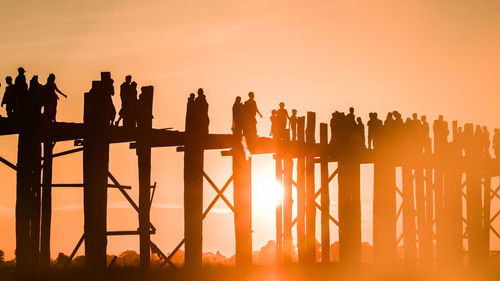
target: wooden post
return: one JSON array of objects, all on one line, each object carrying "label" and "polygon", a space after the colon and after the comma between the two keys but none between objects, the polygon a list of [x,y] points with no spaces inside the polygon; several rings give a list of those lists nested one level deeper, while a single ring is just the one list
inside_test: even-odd
[{"label": "wooden post", "polygon": [[50,247],[51,225],[51,216],[52,210],[51,206],[52,202],[52,168],[53,160],[52,156],[53,150],[53,143],[49,141],[43,142],[43,153],[44,157],[43,166],[42,193],[42,203],[41,230],[40,261],[42,270],[45,271],[49,269],[50,263]]},{"label": "wooden post", "polygon": [[202,264],[202,224],[203,202],[203,171],[204,163],[203,136],[198,132],[186,132],[186,142],[184,156],[184,219],[185,223],[184,227],[185,243],[185,263],[186,267],[195,268],[201,268]]},{"label": "wooden post", "polygon": [[283,262],[287,264],[291,263],[292,259],[293,249],[292,226],[292,209],[293,205],[292,192],[292,183],[293,161],[289,155],[285,155],[283,159],[283,231]]},{"label": "wooden post", "polygon": [[[428,268],[432,265],[432,245],[431,236],[428,236],[426,230],[426,207],[424,171],[420,163],[415,169],[415,193],[416,209],[417,223],[418,243],[419,257],[421,265]],[[419,157],[422,155],[418,155]]]},{"label": "wooden post", "polygon": [[279,194],[279,200],[276,204],[276,209],[275,213],[276,217],[276,260],[277,264],[281,264],[283,257],[283,243],[282,245],[283,239],[282,208],[283,180],[283,157],[279,154],[274,154],[275,162],[275,166],[276,182],[277,194]]},{"label": "wooden post", "polygon": [[374,181],[373,204],[373,239],[374,261],[377,265],[389,267],[396,262],[396,225],[397,221],[396,214],[396,181],[395,166],[388,161],[386,155],[377,154],[374,166]]},{"label": "wooden post", "polygon": [[[307,262],[316,262],[316,240],[315,236],[316,230],[316,217],[315,194],[315,168],[314,157],[310,155],[306,155],[305,165],[306,175],[306,242]],[[313,112],[307,112],[306,142],[307,146],[315,144],[315,136],[316,114]]]},{"label": "wooden post", "polygon": [[297,124],[297,140],[301,148],[297,158],[297,225],[297,240],[298,258],[298,262],[301,263],[305,261],[306,254],[305,239],[305,228],[306,202],[306,195],[305,186],[306,182],[305,165],[305,151],[304,147],[305,143],[305,137],[304,133],[305,125],[305,117],[299,117]]},{"label": "wooden post", "polygon": [[40,214],[40,162],[41,156],[39,128],[38,119],[33,119],[31,113],[25,111],[23,116],[19,118],[18,123],[20,130],[18,141],[17,183],[16,200],[16,269],[19,278],[34,278],[38,266]]},{"label": "wooden post", "polygon": [[491,178],[489,172],[484,172],[483,178],[484,182],[483,189],[483,200],[484,204],[483,209],[483,235],[482,242],[483,240],[482,257],[483,261],[488,264],[489,255],[490,247],[490,221],[491,217],[490,213],[491,207]]},{"label": "wooden post", "polygon": [[360,193],[360,165],[353,153],[354,149],[350,149],[351,155],[348,153],[340,156],[338,164],[339,174],[338,172],[339,194],[339,250],[340,262],[344,263],[349,268],[353,268],[361,262],[361,216]]},{"label": "wooden post", "polygon": [[137,122],[139,130],[139,134],[137,137],[137,147],[139,182],[139,229],[140,233],[139,237],[140,241],[140,267],[145,272],[149,270],[150,262],[150,214],[151,204],[150,200],[151,178],[151,147],[148,143],[149,138],[148,134],[152,127],[153,86],[141,87],[140,104],[140,109]]},{"label": "wooden post", "polygon": [[330,202],[329,183],[328,176],[329,178],[328,163],[328,125],[325,123],[320,123],[320,142],[322,149],[322,154],[320,157],[321,193],[321,249],[322,263],[330,263],[330,228],[329,230],[330,222]]},{"label": "wooden post", "polygon": [[402,182],[403,186],[402,190],[403,196],[402,204],[403,208],[403,231],[404,251],[404,255],[405,261],[409,266],[414,266],[416,262],[416,237],[415,218],[414,195],[414,181],[412,178],[412,169],[407,166],[403,165],[402,170]]},{"label": "wooden post", "polygon": [[235,237],[236,247],[235,260],[236,266],[252,266],[252,204],[251,200],[252,196],[251,187],[251,158],[247,158],[242,146],[239,144],[233,148],[233,178],[234,194],[233,192],[235,214],[234,218],[235,222]]},{"label": "wooden post", "polygon": [[109,125],[106,114],[109,111],[106,94],[106,87],[102,81],[93,81],[92,89],[84,95],[84,121],[86,136],[83,145],[83,172],[84,194],[84,223],[86,272],[88,275],[88,279],[100,280],[104,279],[104,273],[106,265],[107,227],[106,223],[107,211],[107,192],[108,174],[109,144],[107,140],[106,132]]}]

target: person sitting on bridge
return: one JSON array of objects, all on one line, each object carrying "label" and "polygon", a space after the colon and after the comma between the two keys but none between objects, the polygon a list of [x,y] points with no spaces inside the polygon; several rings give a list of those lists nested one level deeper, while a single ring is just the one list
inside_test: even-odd
[{"label": "person sitting on bridge", "polygon": [[296,141],[297,139],[297,128],[298,122],[297,111],[296,109],[292,109],[292,114],[289,118],[289,126],[291,133],[292,137],[291,141]]},{"label": "person sitting on bridge", "polygon": [[279,109],[278,109],[276,114],[277,120],[276,118],[277,124],[277,128],[279,137],[279,140],[285,141],[289,140],[289,130],[288,132],[287,128],[288,118],[289,120],[288,112],[285,108],[285,104],[282,101],[279,105]]},{"label": "person sitting on bridge", "polygon": [[243,119],[243,105],[241,101],[241,97],[237,96],[233,105],[232,110],[232,127],[233,135],[240,136],[242,135],[243,127],[243,123],[242,125]]},{"label": "person sitting on bridge", "polygon": [[9,118],[14,118],[16,110],[16,92],[14,87],[15,87],[12,82],[12,77],[8,76],[5,79],[7,85],[5,89],[4,95],[2,99],[1,106],[6,106],[6,111],[8,119]]},{"label": "person sitting on bridge", "polygon": [[496,159],[500,159],[500,129],[496,128],[497,129],[494,129],[493,143],[493,147],[495,156]]},{"label": "person sitting on bridge", "polygon": [[378,114],[375,112],[369,113],[370,120],[367,122],[368,130],[368,148],[370,149],[374,149],[378,143],[380,135],[381,132],[383,128],[383,124],[381,120],[379,119],[378,118]]},{"label": "person sitting on bridge", "polygon": [[253,92],[249,92],[248,95],[249,99],[244,103],[243,108],[245,123],[244,131],[244,135],[248,138],[257,136],[257,130],[256,126],[257,122],[256,117],[257,113],[262,119],[262,115],[260,112],[258,108],[255,100],[255,96]]},{"label": "person sitting on bridge", "polygon": [[57,94],[58,93],[66,98],[67,98],[67,95],[60,91],[55,83],[56,78],[54,74],[50,74],[47,79],[47,83],[43,87],[43,102],[44,108],[43,117],[45,121],[52,122],[56,122],[57,105],[57,101],[59,98]]}]

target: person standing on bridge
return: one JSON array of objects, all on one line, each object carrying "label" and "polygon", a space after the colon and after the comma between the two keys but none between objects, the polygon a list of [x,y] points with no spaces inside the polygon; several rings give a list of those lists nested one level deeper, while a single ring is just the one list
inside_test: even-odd
[{"label": "person standing on bridge", "polygon": [[490,135],[488,131],[487,126],[483,126],[482,129],[482,135],[483,153],[483,157],[486,158],[490,158],[490,144],[491,146],[490,139]]},{"label": "person standing on bridge", "polygon": [[194,122],[194,115],[195,117],[194,106],[195,94],[193,93],[192,92],[189,96],[187,103],[186,115],[185,122],[185,132],[188,133],[195,131]]},{"label": "person standing on bridge", "polygon": [[449,133],[448,124],[446,121],[444,121],[443,115],[439,115],[438,119],[434,121],[433,128],[435,145],[434,148],[435,153],[442,153],[448,141],[448,137]]},{"label": "person standing on bridge", "polygon": [[357,121],[356,125],[357,137],[359,138],[359,142],[360,146],[364,149],[366,149],[365,129],[365,127],[362,121],[361,117],[357,117],[356,121]]},{"label": "person standing on bridge", "polygon": [[[25,71],[23,67],[19,67],[18,70],[18,75],[15,80],[14,84],[16,101],[16,105],[17,113],[21,112],[22,104],[25,99],[27,94],[28,86],[26,82]],[[22,114],[16,114],[16,117],[20,118]]]},{"label": "person standing on bridge", "polygon": [[368,129],[368,147],[369,149],[373,149],[378,145],[379,141],[380,134],[383,126],[382,122],[378,117],[377,112],[373,112],[369,114],[370,119],[367,123]]},{"label": "person standing on bridge", "polygon": [[427,121],[426,115],[422,115],[420,119],[421,120],[422,128],[422,136],[421,134],[424,151],[424,153],[431,154],[432,152],[431,147],[431,140],[429,136],[429,125]]},{"label": "person standing on bridge", "polygon": [[67,99],[67,95],[60,91],[55,83],[56,78],[54,74],[50,74],[47,79],[47,83],[43,87],[43,100],[44,108],[43,117],[45,121],[52,122],[56,122],[57,105],[59,97],[58,98],[58,93]]},{"label": "person standing on bridge", "polygon": [[12,82],[12,77],[8,76],[5,79],[7,85],[5,89],[4,95],[2,99],[1,106],[6,106],[6,111],[8,118],[14,118],[16,109],[16,94],[15,87]]},{"label": "person standing on bridge", "polygon": [[285,105],[284,102],[280,102],[276,117],[277,117],[276,122],[277,120],[278,139],[283,141],[288,140],[289,140],[289,132],[287,129],[287,122],[289,118],[288,113],[289,112],[285,109]]},{"label": "person standing on bridge", "polygon": [[241,97],[237,96],[233,105],[232,110],[232,127],[233,135],[237,136],[241,136],[242,135],[243,127],[243,123],[242,125],[243,119],[243,105],[241,101]]},{"label": "person standing on bridge", "polygon": [[208,103],[204,94],[203,88],[199,88],[197,93],[198,95],[194,101],[193,105],[193,109],[195,114],[195,123],[198,129],[199,133],[203,135],[207,135],[209,132],[209,128]]},{"label": "person standing on bridge", "polygon": [[298,122],[297,111],[296,109],[292,109],[292,114],[289,118],[289,126],[291,133],[292,137],[291,141],[296,141],[297,139],[297,128]]},{"label": "person standing on bridge", "polygon": [[135,93],[135,102],[133,100],[134,93],[132,93],[132,75],[127,75],[124,82],[120,86],[120,90],[121,108],[119,112],[119,119],[115,122],[115,126],[119,126],[118,125],[121,119],[123,119],[123,127],[135,127],[136,119],[135,121],[133,109],[134,105],[132,104],[137,103],[137,90]]},{"label": "person standing on bridge", "polygon": [[245,119],[244,135],[248,138],[252,137],[252,138],[257,136],[257,128],[256,126],[257,122],[256,117],[257,113],[262,119],[262,115],[259,110],[256,103],[254,93],[249,91],[248,95],[249,99],[244,103],[243,107],[243,111],[245,115],[244,119]]},{"label": "person standing on bridge", "polygon": [[495,157],[496,159],[500,159],[500,129],[495,129],[494,131],[493,142],[493,146]]},{"label": "person standing on bridge", "polygon": [[103,94],[105,95],[105,107],[107,111],[105,112],[108,122],[109,126],[114,124],[114,120],[116,116],[116,111],[115,107],[113,103],[112,96],[114,96],[114,81],[115,80],[111,79],[111,74],[108,72],[101,72],[101,77]]}]

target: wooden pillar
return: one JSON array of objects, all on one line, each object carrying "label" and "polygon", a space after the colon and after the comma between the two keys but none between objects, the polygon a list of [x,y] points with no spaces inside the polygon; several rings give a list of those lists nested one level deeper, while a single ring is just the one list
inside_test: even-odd
[{"label": "wooden pillar", "polygon": [[[310,155],[306,155],[305,163],[306,177],[306,244],[307,262],[316,262],[316,240],[315,236],[316,232],[316,217],[315,194],[315,169],[314,156]],[[315,137],[316,115],[314,112],[307,112],[306,142],[306,146],[315,145]]]},{"label": "wooden pillar", "polygon": [[441,263],[449,267],[461,266],[463,263],[463,257],[462,210],[462,190],[461,186],[462,174],[455,166],[455,162],[449,162],[444,170],[444,182],[443,205],[442,222],[443,226],[442,231],[442,242],[443,246]]},{"label": "wooden pillar", "polygon": [[51,234],[52,192],[52,168],[53,160],[52,156],[53,150],[53,143],[49,141],[43,142],[43,153],[44,157],[43,166],[42,191],[42,213],[41,220],[40,261],[42,270],[44,271],[48,270],[50,263],[50,238]]},{"label": "wooden pillar", "polygon": [[89,280],[102,280],[106,266],[107,227],[106,223],[107,211],[107,193],[108,173],[109,145],[106,132],[109,125],[106,114],[108,111],[106,100],[106,90],[102,81],[93,81],[92,89],[84,95],[84,122],[86,135],[83,145],[83,171],[84,193],[84,224],[86,272]]},{"label": "wooden pillar", "polygon": [[432,243],[431,236],[427,235],[426,228],[426,207],[425,188],[425,184],[424,171],[421,165],[418,165],[415,169],[415,191],[416,213],[417,222],[418,244],[419,256],[420,264],[425,267],[429,267],[432,263]]},{"label": "wooden pillar", "polygon": [[236,266],[248,266],[252,265],[252,224],[251,179],[251,158],[247,158],[247,157],[243,149],[240,145],[233,148],[233,178],[234,194],[233,192],[235,214],[234,218],[235,222],[235,237],[236,247],[235,260]]},{"label": "wooden pillar", "polygon": [[330,263],[330,228],[329,230],[330,222],[330,200],[328,174],[328,155],[329,157],[328,148],[328,125],[325,123],[320,123],[320,143],[322,147],[322,154],[320,157],[321,193],[321,247],[322,263]]},{"label": "wooden pillar", "polygon": [[292,209],[293,205],[292,192],[292,183],[293,161],[289,155],[285,155],[283,159],[283,262],[288,265],[292,260],[293,250],[292,223]]},{"label": "wooden pillar", "polygon": [[381,266],[390,266],[396,262],[396,224],[397,220],[396,215],[396,193],[395,166],[386,160],[387,155],[377,155],[374,165],[374,181],[373,204],[373,240],[374,262]]},{"label": "wooden pillar", "polygon": [[202,224],[203,202],[203,178],[204,156],[204,151],[202,145],[203,138],[196,132],[187,132],[184,157],[184,213],[185,257],[185,266],[192,268],[201,268],[202,262]]},{"label": "wooden pillar", "polygon": [[38,262],[39,244],[40,210],[40,163],[41,155],[39,130],[38,125],[38,120],[32,118],[29,112],[23,112],[27,116],[22,116],[19,121],[20,131],[18,139],[17,181],[16,202],[16,269],[19,278],[34,278],[37,271]]},{"label": "wooden pillar", "polygon": [[360,166],[353,152],[354,148],[349,150],[350,151],[340,156],[338,164],[339,174],[338,172],[339,192],[339,250],[340,262],[345,264],[349,268],[354,268],[361,262],[361,216],[360,193]]},{"label": "wooden pillar", "polygon": [[297,140],[301,148],[298,155],[297,160],[297,208],[297,242],[298,258],[298,262],[301,263],[305,261],[306,252],[305,243],[305,225],[306,203],[306,197],[305,186],[306,182],[305,171],[305,153],[304,149],[305,139],[305,117],[299,117],[297,124]]},{"label": "wooden pillar", "polygon": [[140,233],[139,237],[140,241],[140,264],[141,270],[145,271],[149,270],[150,264],[150,235],[151,231],[150,226],[150,214],[151,204],[150,200],[151,178],[151,147],[148,143],[149,137],[149,133],[152,127],[153,86],[141,87],[141,93],[139,97],[141,107],[139,113],[137,122],[139,130],[138,129],[139,134],[137,138],[137,147],[139,183],[139,229]]},{"label": "wooden pillar", "polygon": [[405,261],[409,266],[414,266],[416,262],[416,239],[415,218],[414,195],[414,188],[413,184],[414,182],[412,174],[412,169],[407,166],[402,166],[402,182],[403,186],[402,190],[403,196],[402,204],[403,208],[403,231],[404,251],[404,255]]},{"label": "wooden pillar", "polygon": [[491,178],[489,173],[485,171],[483,179],[484,180],[483,191],[483,235],[482,240],[483,244],[482,253],[482,258],[487,266],[488,265],[490,246],[490,221],[491,217],[490,213],[491,207]]},{"label": "wooden pillar", "polygon": [[275,164],[276,184],[277,192],[279,200],[276,204],[275,214],[276,218],[276,260],[277,264],[281,264],[283,260],[283,224],[282,220],[283,216],[282,211],[282,205],[283,199],[282,201],[283,187],[283,160],[281,154],[275,154],[274,159],[275,157]]}]

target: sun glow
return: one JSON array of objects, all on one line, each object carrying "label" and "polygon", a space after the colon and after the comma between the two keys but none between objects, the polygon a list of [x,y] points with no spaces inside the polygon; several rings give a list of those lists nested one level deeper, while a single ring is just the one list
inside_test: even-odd
[{"label": "sun glow", "polygon": [[253,189],[252,195],[253,207],[263,211],[272,210],[279,204],[281,204],[282,196],[282,188],[280,184],[272,177],[262,176],[253,179],[252,187]]}]

